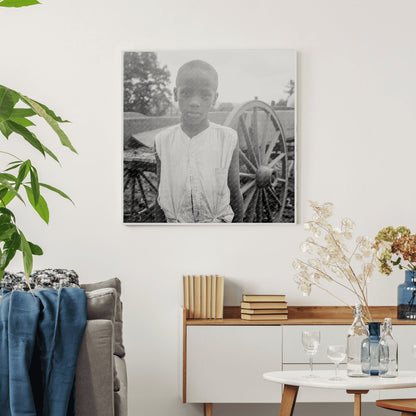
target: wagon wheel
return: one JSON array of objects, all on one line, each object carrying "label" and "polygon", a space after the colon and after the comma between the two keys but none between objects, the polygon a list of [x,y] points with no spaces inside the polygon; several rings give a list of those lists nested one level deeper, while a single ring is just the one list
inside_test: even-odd
[{"label": "wagon wheel", "polygon": [[149,153],[133,157],[124,157],[124,189],[125,199],[124,203],[126,207],[124,211],[125,222],[156,222],[155,213],[156,200],[158,194],[156,182],[156,162],[153,154]]},{"label": "wagon wheel", "polygon": [[261,101],[253,100],[234,109],[227,118],[224,124],[235,129],[238,133],[240,161],[240,186],[244,202],[244,222],[281,222],[283,213],[285,207],[288,187],[288,163],[286,141],[282,127],[276,114],[270,106]]}]

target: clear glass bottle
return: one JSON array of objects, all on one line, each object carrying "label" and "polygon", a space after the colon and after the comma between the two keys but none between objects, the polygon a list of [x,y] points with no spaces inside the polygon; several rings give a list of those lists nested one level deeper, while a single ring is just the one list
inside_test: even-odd
[{"label": "clear glass bottle", "polygon": [[398,376],[398,345],[392,335],[392,323],[391,318],[385,318],[384,322],[383,327],[382,335],[379,343],[380,359],[380,368],[379,373],[381,377],[392,378]]},{"label": "clear glass bottle", "polygon": [[[347,375],[351,377],[365,377],[369,376],[369,362],[370,356],[369,352],[362,355],[362,348],[363,340],[369,344],[369,333],[367,325],[364,323],[363,319],[362,304],[356,304],[354,310],[354,320],[348,332],[347,339]],[[363,369],[368,371],[366,373]]]}]

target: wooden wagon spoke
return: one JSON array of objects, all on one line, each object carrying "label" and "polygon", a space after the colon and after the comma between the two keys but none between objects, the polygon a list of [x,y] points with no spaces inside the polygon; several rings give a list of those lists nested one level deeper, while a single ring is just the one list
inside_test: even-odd
[{"label": "wooden wagon spoke", "polygon": [[239,152],[240,156],[242,160],[247,167],[252,173],[256,174],[257,170],[256,168],[252,163],[247,157],[241,148],[240,147]]},{"label": "wooden wagon spoke", "polygon": [[131,181],[131,179],[129,176],[124,182],[124,191],[127,189]]},{"label": "wooden wagon spoke", "polygon": [[266,190],[264,188],[263,191],[263,198],[266,208],[266,212],[270,222],[271,222],[273,217],[272,212],[271,210],[269,201]]},{"label": "wooden wagon spoke", "polygon": [[248,212],[247,217],[247,221],[249,222],[253,222],[255,213],[256,213],[256,208],[259,195],[260,192],[257,188],[255,194],[254,192],[254,197],[249,205],[247,210]]},{"label": "wooden wagon spoke", "polygon": [[247,148],[252,159],[251,162],[256,166],[258,166],[258,161],[255,152],[253,148],[253,144],[250,137],[247,127],[244,120],[243,119],[241,115],[239,118],[239,127],[243,133],[244,138],[247,145]]},{"label": "wooden wagon spoke", "polygon": [[243,206],[243,210],[244,216],[247,211],[248,207],[249,206],[251,201],[253,197],[256,192],[256,188],[253,188],[248,194],[245,198],[244,201]]},{"label": "wooden wagon spoke", "polygon": [[257,107],[254,107],[252,112],[251,127],[251,135],[253,143],[254,149],[254,150],[258,164],[257,166],[261,165],[260,164],[260,160],[259,143],[259,139],[258,134],[259,136],[258,121],[258,112]]},{"label": "wooden wagon spoke", "polygon": [[139,185],[142,198],[146,207],[146,209],[149,209],[148,201],[147,200],[143,186],[142,181],[139,175],[137,178],[137,180]]},{"label": "wooden wagon spoke", "polygon": [[265,151],[267,138],[268,130],[269,123],[271,122],[271,113],[266,113],[266,120],[264,126],[261,143],[260,144],[260,164],[266,163],[265,162]]},{"label": "wooden wagon spoke", "polygon": [[146,181],[153,190],[154,192],[158,193],[158,191],[154,184],[149,180],[143,172],[139,171],[139,175]]},{"label": "wooden wagon spoke", "polygon": [[254,178],[252,179],[256,178],[256,174],[252,173],[240,172],[239,174],[241,179],[242,178]]},{"label": "wooden wagon spoke", "polygon": [[273,169],[276,164],[284,158],[286,157],[286,153],[280,153],[275,159],[271,161],[268,165],[269,168]]},{"label": "wooden wagon spoke", "polygon": [[132,217],[134,213],[134,209],[135,191],[135,181],[133,178],[132,183],[131,191],[130,202],[130,214]]},{"label": "wooden wagon spoke", "polygon": [[267,163],[268,162],[273,151],[275,146],[280,138],[282,132],[278,131],[271,141],[267,149],[266,155],[265,155],[263,163]]},{"label": "wooden wagon spoke", "polygon": [[252,181],[245,183],[247,184],[242,185],[240,190],[243,195],[250,189],[257,184],[255,180]]},{"label": "wooden wagon spoke", "polygon": [[282,204],[279,198],[275,192],[272,187],[268,187],[267,189],[269,192],[277,202],[279,205],[280,207]]},{"label": "wooden wagon spoke", "polygon": [[256,206],[257,222],[262,222],[263,212],[263,189],[260,189],[258,193],[258,200]]}]

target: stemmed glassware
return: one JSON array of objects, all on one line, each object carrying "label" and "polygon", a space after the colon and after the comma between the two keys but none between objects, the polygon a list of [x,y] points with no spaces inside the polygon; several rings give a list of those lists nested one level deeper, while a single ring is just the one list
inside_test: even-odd
[{"label": "stemmed glassware", "polygon": [[313,356],[317,353],[320,342],[320,332],[315,330],[313,331],[302,331],[302,344],[305,351],[309,359],[310,371],[309,375],[306,377],[317,377],[313,373]]},{"label": "stemmed glassware", "polygon": [[335,363],[335,376],[330,378],[330,380],[334,380],[336,381],[343,380],[343,378],[338,375],[338,367],[340,363],[346,359],[346,349],[344,345],[330,345],[327,349],[327,355],[330,360],[334,363]]}]

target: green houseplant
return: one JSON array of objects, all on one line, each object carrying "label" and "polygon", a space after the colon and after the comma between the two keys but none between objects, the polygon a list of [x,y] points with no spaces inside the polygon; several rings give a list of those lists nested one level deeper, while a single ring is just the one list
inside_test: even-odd
[{"label": "green houseplant", "polygon": [[[41,189],[47,189],[54,192],[67,199],[71,200],[63,191],[40,181],[36,168],[30,159],[24,160],[15,155],[0,149],[1,153],[8,155],[12,159],[4,170],[0,170],[0,281],[6,268],[18,251],[22,251],[25,274],[29,276],[32,270],[33,262],[33,255],[43,255],[42,249],[37,245],[27,240],[23,232],[18,226],[17,220],[10,203],[18,198],[23,204],[26,198],[45,223],[49,223],[49,209],[45,199],[41,193]],[[29,127],[34,126],[34,117],[41,117],[46,121],[58,136],[62,145],[76,152],[67,136],[60,127],[60,123],[66,122],[46,106],[16,91],[0,85],[0,133],[6,140],[13,134],[20,137],[44,156],[49,156],[59,163],[57,156],[41,141]]]},{"label": "green houseplant", "polygon": [[[7,143],[3,142],[3,147],[0,151],[12,159],[5,168],[0,169],[0,282],[4,274],[5,269],[18,252],[22,252],[24,268],[26,279],[30,275],[33,265],[33,255],[42,255],[43,251],[39,246],[27,240],[22,230],[18,227],[15,213],[12,211],[11,202],[17,199],[24,203],[26,199],[43,220],[47,223],[49,222],[49,209],[45,199],[41,193],[41,189],[47,189],[54,192],[67,199],[71,200],[64,192],[46,183],[40,182],[36,168],[30,159],[23,160],[19,157],[4,150]],[[34,117],[39,117],[45,120],[57,135],[61,144],[76,153],[75,149],[67,136],[61,128],[60,124],[68,121],[62,119],[46,106],[10,88],[0,85],[0,138],[8,139],[12,135],[18,135],[28,144],[41,153],[44,157],[49,156],[59,163],[57,156],[37,137],[30,127],[35,126]],[[4,0],[0,2],[0,7],[21,7],[39,4],[38,0]]]}]

